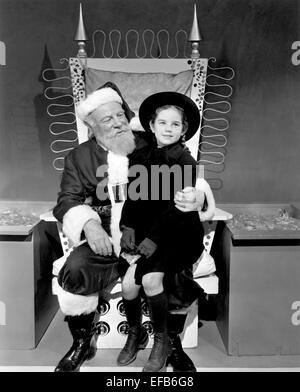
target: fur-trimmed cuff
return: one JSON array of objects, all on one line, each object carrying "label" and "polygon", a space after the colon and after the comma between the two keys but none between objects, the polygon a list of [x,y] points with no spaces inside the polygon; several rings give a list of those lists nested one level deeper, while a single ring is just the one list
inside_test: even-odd
[{"label": "fur-trimmed cuff", "polygon": [[98,294],[89,295],[85,296],[83,295],[73,294],[62,289],[62,287],[57,284],[56,288],[56,292],[61,311],[66,315],[71,316],[78,316],[83,314],[87,314],[91,313],[95,311],[98,305]]},{"label": "fur-trimmed cuff", "polygon": [[91,218],[101,223],[101,220],[97,212],[93,210],[90,206],[86,205],[79,205],[69,209],[63,218],[63,224],[62,229],[64,233],[72,243],[75,247],[79,243],[81,239],[81,234],[84,226]]},{"label": "fur-trimmed cuff", "polygon": [[203,178],[198,178],[196,182],[196,191],[199,190],[205,193],[207,204],[207,210],[205,211],[199,211],[200,219],[203,223],[203,221],[211,220],[213,217],[215,213],[215,200],[211,189],[210,186],[207,181]]}]

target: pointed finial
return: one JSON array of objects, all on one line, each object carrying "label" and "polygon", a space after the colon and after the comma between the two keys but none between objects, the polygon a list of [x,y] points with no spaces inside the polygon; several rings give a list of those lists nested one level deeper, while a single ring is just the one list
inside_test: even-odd
[{"label": "pointed finial", "polygon": [[196,4],[194,4],[194,15],[193,22],[189,37],[189,41],[198,41],[202,40],[202,38],[199,29],[198,24],[197,11]]},{"label": "pointed finial", "polygon": [[74,40],[77,41],[78,46],[78,50],[77,57],[82,60],[81,61],[82,65],[84,68],[86,67],[87,55],[85,47],[86,45],[86,41],[88,40],[87,35],[84,24],[82,14],[82,5],[80,2],[80,8],[78,25]]},{"label": "pointed finial", "polygon": [[196,59],[200,57],[199,48],[199,44],[202,39],[199,29],[198,25],[197,14],[197,10],[195,2],[194,4],[194,15],[193,22],[188,41],[190,41],[192,44],[192,51],[191,58]]},{"label": "pointed finial", "polygon": [[79,18],[77,30],[74,39],[76,41],[86,41],[88,40],[86,31],[83,20],[82,11],[82,5],[80,2]]}]

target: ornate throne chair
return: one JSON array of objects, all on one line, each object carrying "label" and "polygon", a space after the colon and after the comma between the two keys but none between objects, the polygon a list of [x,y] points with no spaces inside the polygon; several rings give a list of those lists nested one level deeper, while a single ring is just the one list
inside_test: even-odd
[{"label": "ornate throne chair", "polygon": [[[194,12],[194,20],[189,40],[185,31],[180,30],[175,34],[175,38],[177,51],[176,56],[171,57],[168,51],[170,37],[168,31],[162,30],[155,34],[152,30],[146,30],[141,34],[133,30],[128,31],[125,38],[127,53],[121,57],[119,53],[119,46],[121,39],[121,33],[115,30],[107,34],[101,30],[97,30],[92,34],[93,54],[89,58],[86,52],[85,45],[87,37],[85,30],[80,5],[80,11],[78,27],[75,39],[78,43],[79,48],[77,57],[68,59],[68,67],[72,89],[72,93],[75,110],[75,117],[76,129],[67,129],[62,132],[55,133],[56,137],[51,146],[66,145],[58,149],[52,149],[57,155],[53,162],[54,169],[62,170],[64,155],[78,143],[82,143],[88,139],[88,130],[76,115],[76,106],[85,96],[107,81],[115,82],[132,110],[137,113],[141,102],[150,94],[161,91],[174,90],[188,95],[196,102],[202,117],[205,93],[208,59],[200,58],[198,49],[200,38],[197,22],[196,8]],[[99,340],[99,347],[123,347],[126,324],[122,310],[120,287],[118,283],[103,299],[101,307],[102,316],[99,323],[99,334],[104,338]],[[205,234],[204,241],[205,251],[194,267],[194,278],[208,295],[218,293],[218,278],[215,272],[215,264],[210,254],[217,222],[230,219],[231,215],[224,211],[216,208],[215,214],[211,221],[204,222]],[[197,310],[195,306],[190,313],[183,339],[183,347],[197,347]],[[62,258],[54,262],[53,273],[57,275],[66,258],[72,250],[72,246],[62,231],[58,223],[59,234],[64,254]],[[186,144],[197,161],[201,140],[201,125],[198,131]],[[161,39],[164,35],[166,39],[165,58],[158,58],[152,55],[152,49],[156,45],[162,53]],[[129,35],[134,35],[136,39],[134,58],[130,58]],[[102,44],[102,57],[96,57],[97,49],[97,40],[99,36],[104,37]],[[109,38],[111,53],[109,57],[105,56],[106,44]],[[144,316],[150,332],[151,328],[148,318],[147,309],[144,305]],[[190,54],[186,55],[188,41],[192,42],[192,50]],[[46,220],[54,220],[53,216],[49,214],[41,217]],[[53,291],[54,295],[57,281],[54,277]],[[150,38],[150,50],[146,45],[146,40]],[[140,46],[141,40],[143,56],[139,56]],[[178,45],[183,36],[184,41],[180,49]],[[116,47],[113,43],[113,36],[117,36]],[[112,198],[112,204],[117,202]],[[181,58],[177,57],[181,51]],[[51,113],[50,107],[52,102],[47,113]],[[68,137],[62,139],[67,133]]]}]

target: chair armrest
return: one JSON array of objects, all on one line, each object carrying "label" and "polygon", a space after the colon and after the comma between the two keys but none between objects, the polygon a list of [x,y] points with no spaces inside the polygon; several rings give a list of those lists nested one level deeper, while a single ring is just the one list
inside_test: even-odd
[{"label": "chair armrest", "polygon": [[232,219],[233,215],[232,214],[225,211],[217,207],[216,206],[214,215],[211,220],[212,221],[219,221],[217,220],[223,221],[227,221],[231,219]]},{"label": "chair armrest", "polygon": [[52,210],[45,212],[39,215],[40,219],[46,221],[51,222],[55,222],[57,221],[53,214]]}]

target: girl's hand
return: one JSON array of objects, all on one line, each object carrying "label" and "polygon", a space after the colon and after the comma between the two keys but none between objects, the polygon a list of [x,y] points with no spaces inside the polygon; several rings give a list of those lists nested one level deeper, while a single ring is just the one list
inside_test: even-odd
[{"label": "girl's hand", "polygon": [[151,239],[147,238],[145,238],[139,245],[137,248],[137,252],[142,255],[143,255],[147,258],[151,257],[155,251],[157,247],[157,246]]}]

